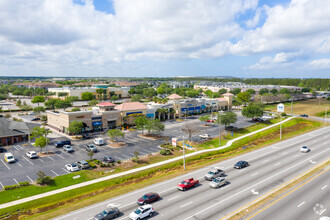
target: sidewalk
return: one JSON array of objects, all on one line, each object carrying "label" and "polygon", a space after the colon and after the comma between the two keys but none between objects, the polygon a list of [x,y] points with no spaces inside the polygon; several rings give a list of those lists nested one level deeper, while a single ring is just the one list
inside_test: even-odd
[{"label": "sidewalk", "polygon": [[[115,174],[109,176],[103,177],[85,182],[70,186],[59,189],[44,193],[33,196],[18,200],[10,202],[3,204],[0,205],[0,209],[7,208],[12,206],[39,199],[45,197],[68,191],[74,189],[86,186],[103,181],[104,181],[112,179],[137,172],[145,170],[162,165],[173,162],[178,160],[182,160],[184,156],[180,156],[178,157],[145,166],[126,171],[121,173]],[[232,143],[236,141],[255,134],[268,129],[275,127],[292,119],[296,117],[290,117],[280,122],[250,133],[239,137],[234,139],[227,142],[227,144],[221,147],[212,149],[208,149],[191,153],[187,155],[185,155],[186,158],[203,153],[208,152],[215,151],[226,148],[232,145]]]}]

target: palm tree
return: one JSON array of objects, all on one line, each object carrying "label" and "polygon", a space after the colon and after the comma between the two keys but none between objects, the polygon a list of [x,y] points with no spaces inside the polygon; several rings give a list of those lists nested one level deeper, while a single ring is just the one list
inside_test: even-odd
[{"label": "palm tree", "polygon": [[165,116],[167,112],[168,114],[168,109],[162,108],[161,108],[157,110],[158,114],[159,121],[160,120],[162,120],[163,116],[162,118],[163,114]]}]

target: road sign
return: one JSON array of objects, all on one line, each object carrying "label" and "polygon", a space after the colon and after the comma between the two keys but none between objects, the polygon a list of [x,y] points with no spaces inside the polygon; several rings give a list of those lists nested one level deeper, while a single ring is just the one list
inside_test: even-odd
[{"label": "road sign", "polygon": [[277,105],[277,112],[284,112],[284,104],[281,103]]}]

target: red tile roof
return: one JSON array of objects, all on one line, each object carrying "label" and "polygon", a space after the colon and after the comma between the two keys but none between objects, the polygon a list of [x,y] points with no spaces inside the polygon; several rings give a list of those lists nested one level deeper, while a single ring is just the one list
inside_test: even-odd
[{"label": "red tile roof", "polygon": [[97,104],[97,106],[115,106],[115,104],[108,102],[104,102]]},{"label": "red tile roof", "polygon": [[224,95],[231,96],[235,96],[233,94],[229,93],[224,93],[226,94],[222,94]]},{"label": "red tile roof", "polygon": [[228,101],[224,98],[215,98],[216,100],[223,101]]},{"label": "red tile roof", "polygon": [[127,102],[116,106],[115,109],[120,110],[125,110],[123,111],[132,110],[147,109],[147,106],[139,102]]},{"label": "red tile roof", "polygon": [[181,99],[182,97],[182,96],[175,94],[171,94],[173,95],[170,95],[166,98],[173,99]]}]

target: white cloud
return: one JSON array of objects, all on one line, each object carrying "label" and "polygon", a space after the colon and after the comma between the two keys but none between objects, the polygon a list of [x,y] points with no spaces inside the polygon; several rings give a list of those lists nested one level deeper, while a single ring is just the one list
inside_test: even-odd
[{"label": "white cloud", "polygon": [[276,53],[274,57],[268,56],[263,57],[255,64],[249,66],[248,69],[273,69],[286,68],[292,66],[294,63],[294,61],[299,60],[306,59],[306,58],[303,52],[285,53],[281,52],[283,53]]},{"label": "white cloud", "polygon": [[330,58],[324,58],[322,59],[314,60],[310,62],[310,65],[316,68],[324,69],[329,68],[330,68]]}]

